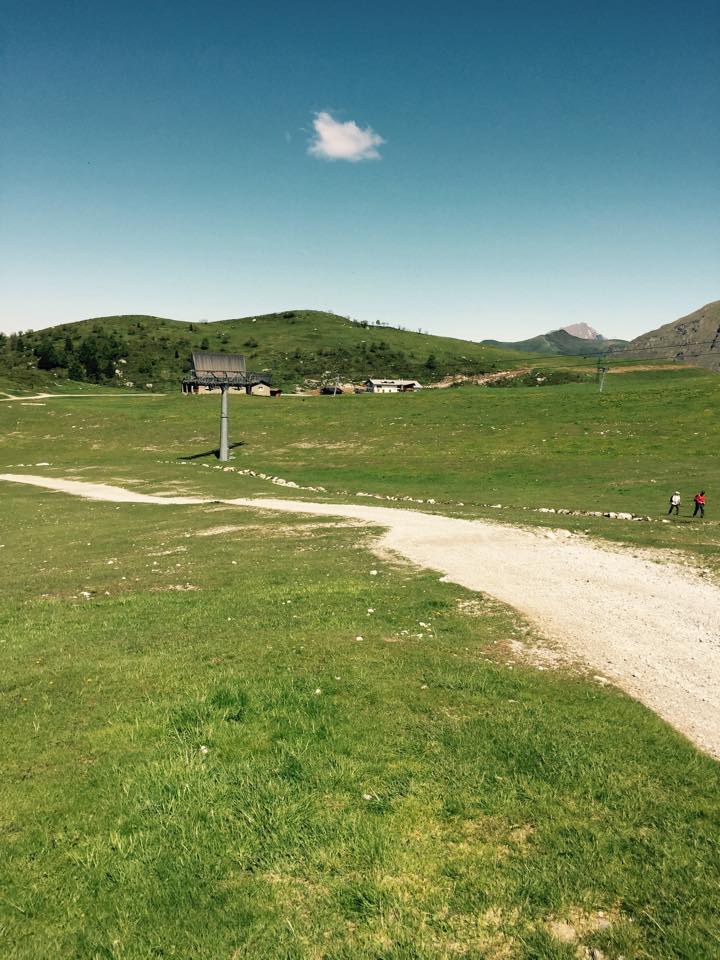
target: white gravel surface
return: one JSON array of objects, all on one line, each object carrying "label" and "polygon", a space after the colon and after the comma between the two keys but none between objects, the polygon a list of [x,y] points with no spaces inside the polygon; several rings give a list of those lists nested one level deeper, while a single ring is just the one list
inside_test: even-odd
[{"label": "white gravel surface", "polygon": [[[561,642],[571,652],[661,715],[701,747],[720,759],[720,588],[698,572],[672,561],[658,562],[658,553],[604,545],[564,531],[529,529],[483,521],[469,521],[398,508],[336,504],[264,498],[221,500],[228,505],[362,520],[387,529],[377,544],[381,551],[391,550],[418,565],[439,571],[451,581],[509,604],[534,622],[547,637]],[[36,476],[3,474],[1,480],[23,483],[94,499],[120,503],[193,504],[219,502],[200,497],[154,496],[107,485]]]},{"label": "white gravel surface", "polygon": [[95,399],[99,397],[115,399],[124,399],[136,397],[164,396],[164,394],[145,391],[132,393],[129,392],[122,394],[116,391],[113,393],[66,393],[56,394],[43,392],[33,395],[14,395],[4,392],[0,392],[0,402],[11,402],[16,401],[25,402],[38,400],[76,398],[89,399]]}]

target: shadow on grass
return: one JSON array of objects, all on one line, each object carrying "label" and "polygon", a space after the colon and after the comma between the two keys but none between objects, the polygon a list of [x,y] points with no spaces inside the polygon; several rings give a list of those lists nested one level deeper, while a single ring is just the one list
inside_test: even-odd
[{"label": "shadow on grass", "polygon": [[[196,454],[178,457],[177,460],[182,461],[190,461],[212,456],[219,460],[220,451],[219,447]],[[228,445],[230,450],[244,445],[244,441],[239,441]]]}]

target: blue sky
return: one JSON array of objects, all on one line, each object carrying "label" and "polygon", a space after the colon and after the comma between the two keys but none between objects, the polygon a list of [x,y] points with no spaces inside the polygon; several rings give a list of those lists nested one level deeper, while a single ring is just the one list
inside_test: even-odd
[{"label": "blue sky", "polygon": [[720,297],[720,5],[716,2],[445,2],[266,3],[218,2],[41,2],[9,0],[3,20],[0,185],[1,330],[28,329],[97,315],[142,312],[189,320],[220,319],[291,308],[316,308],[463,337],[513,339],[586,320],[608,335],[631,337]]}]

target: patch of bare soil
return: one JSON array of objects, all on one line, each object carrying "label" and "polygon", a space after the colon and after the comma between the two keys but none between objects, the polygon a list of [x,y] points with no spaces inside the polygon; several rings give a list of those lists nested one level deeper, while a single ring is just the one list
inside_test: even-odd
[{"label": "patch of bare soil", "polygon": [[515,369],[503,371],[497,371],[492,373],[480,375],[464,375],[462,374],[450,375],[437,382],[430,385],[430,388],[445,388],[453,386],[454,384],[467,383],[478,385],[483,385],[508,379],[512,379],[530,372],[531,367],[524,367]]},{"label": "patch of bare soil", "polygon": [[664,364],[640,364],[624,366],[612,367],[608,370],[608,374],[619,374],[631,372],[646,371],[659,371],[664,370],[687,369],[692,367],[692,364],[684,363],[666,363]]},{"label": "patch of bare soil", "polygon": [[568,656],[567,651],[562,651],[538,642],[526,642],[516,639],[510,639],[507,643],[508,650],[519,661],[544,669],[556,669],[567,666],[572,663],[572,659]]},{"label": "patch of bare soil", "polygon": [[151,587],[149,592],[167,592],[171,591],[182,592],[191,592],[200,590],[200,587],[189,583],[177,584]]},{"label": "patch of bare soil", "polygon": [[[497,599],[521,612],[541,632],[645,703],[707,751],[720,758],[720,587],[694,570],[674,563],[659,564],[637,549],[633,553],[571,534],[549,538],[546,532],[483,521],[471,521],[404,509],[354,504],[347,505],[261,498],[221,501],[225,506],[350,519],[385,528],[375,545],[425,568],[437,570],[448,580]],[[23,483],[98,500],[123,503],[210,505],[218,502],[199,497],[159,497],[108,485],[31,475],[1,474],[0,480]]]},{"label": "patch of bare soil", "polygon": [[337,450],[355,449],[363,446],[362,443],[350,441],[330,443],[318,441],[299,441],[288,445],[293,448],[304,449],[314,449]]},{"label": "patch of bare soil", "polygon": [[561,918],[548,918],[546,925],[549,934],[555,940],[575,948],[575,956],[584,960],[604,960],[605,954],[598,948],[584,946],[583,941],[595,933],[607,931],[623,920],[618,910],[611,913],[604,911],[591,912],[578,908],[574,908],[569,911],[567,915]]},{"label": "patch of bare soil", "polygon": [[194,535],[199,537],[216,536],[236,533],[241,534],[252,532],[262,532],[268,536],[289,535],[307,533],[316,533],[325,529],[349,528],[358,526],[357,522],[336,522],[334,523],[326,523],[298,524],[280,527],[276,525],[270,526],[259,524],[231,525],[221,525],[197,531]]}]

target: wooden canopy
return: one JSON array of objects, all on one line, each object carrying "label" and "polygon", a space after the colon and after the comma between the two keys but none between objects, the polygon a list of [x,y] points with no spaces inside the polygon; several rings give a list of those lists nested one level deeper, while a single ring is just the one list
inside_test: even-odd
[{"label": "wooden canopy", "polygon": [[187,391],[197,386],[216,387],[247,387],[262,382],[270,384],[272,378],[268,372],[256,373],[249,373],[246,369],[246,357],[241,354],[231,354],[201,351],[192,351],[192,358],[193,369],[191,375],[183,380],[183,389]]}]

